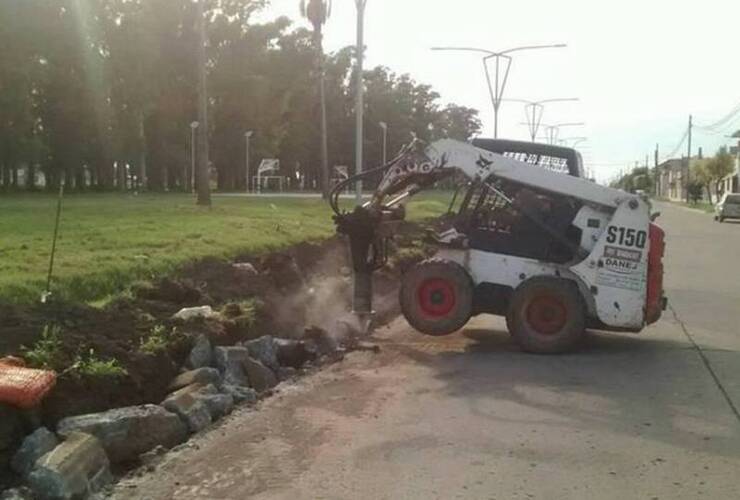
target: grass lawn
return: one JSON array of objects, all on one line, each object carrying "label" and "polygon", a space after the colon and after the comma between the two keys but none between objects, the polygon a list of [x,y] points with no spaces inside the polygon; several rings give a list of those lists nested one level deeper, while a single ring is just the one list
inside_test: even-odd
[{"label": "grass lawn", "polygon": [[[214,197],[212,209],[196,207],[190,195],[144,195],[90,194],[65,197],[55,264],[53,290],[56,295],[69,299],[89,302],[105,298],[120,291],[134,281],[172,272],[185,263],[205,257],[229,258],[244,253],[253,254],[309,240],[322,239],[335,233],[330,208],[321,199]],[[23,302],[38,300],[45,286],[57,199],[51,195],[0,195],[0,301]],[[446,210],[449,194],[433,192],[419,197],[409,204],[409,219],[421,219],[435,216]]]},{"label": "grass lawn", "polygon": [[662,199],[661,201],[674,204],[703,211],[707,213],[714,214],[715,212],[715,205],[711,203],[703,201],[695,203],[678,202]]}]

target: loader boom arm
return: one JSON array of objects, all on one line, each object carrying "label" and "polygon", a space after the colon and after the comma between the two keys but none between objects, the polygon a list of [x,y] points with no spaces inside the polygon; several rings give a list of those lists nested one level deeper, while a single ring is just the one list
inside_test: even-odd
[{"label": "loader boom arm", "polygon": [[461,172],[472,181],[485,181],[492,177],[509,181],[541,191],[567,196],[588,203],[615,210],[619,204],[636,196],[619,190],[599,185],[586,179],[565,175],[481,149],[467,143],[450,139],[442,139],[431,144],[415,155],[408,155],[388,170],[373,197],[371,204],[379,208],[384,205],[385,199],[406,189],[412,195],[420,191],[427,185],[449,176],[456,171]]}]

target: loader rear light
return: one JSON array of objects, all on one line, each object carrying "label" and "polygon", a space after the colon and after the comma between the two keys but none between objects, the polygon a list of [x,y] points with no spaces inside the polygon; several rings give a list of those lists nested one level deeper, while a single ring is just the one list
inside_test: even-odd
[{"label": "loader rear light", "polygon": [[650,249],[648,257],[647,288],[647,292],[645,310],[645,320],[648,325],[657,322],[660,318],[665,307],[666,301],[664,296],[663,283],[664,270],[663,259],[665,252],[665,232],[657,225],[651,223],[649,229]]}]

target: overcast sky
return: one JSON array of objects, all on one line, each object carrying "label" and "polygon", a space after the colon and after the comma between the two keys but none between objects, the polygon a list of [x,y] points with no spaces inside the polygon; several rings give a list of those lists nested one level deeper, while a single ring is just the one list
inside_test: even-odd
[{"label": "overcast sky", "polygon": [[[552,103],[546,108],[543,123],[586,122],[586,126],[563,129],[561,136],[588,136],[588,141],[579,147],[600,180],[607,179],[637,160],[643,162],[659,142],[662,156],[673,151],[687,127],[688,115],[692,112],[698,125],[714,123],[740,104],[740,3],[736,0],[618,0],[511,0],[367,0],[366,37],[368,66],[384,65],[399,73],[410,73],[416,80],[434,85],[444,101],[479,108],[484,125],[484,135],[493,136],[493,114],[480,58],[475,54],[430,52],[432,46],[471,46],[500,50],[522,45],[566,43],[568,48],[516,53],[505,97],[533,100],[564,97],[580,97],[579,103]],[[356,42],[355,0],[334,0],[333,14],[326,28],[326,47],[328,52]],[[503,103],[500,116],[500,137],[527,139],[522,103]],[[298,0],[274,0],[262,18],[286,15],[298,21]],[[697,130],[694,144],[710,152],[730,140]],[[735,129],[740,128],[740,114],[731,122]]]}]

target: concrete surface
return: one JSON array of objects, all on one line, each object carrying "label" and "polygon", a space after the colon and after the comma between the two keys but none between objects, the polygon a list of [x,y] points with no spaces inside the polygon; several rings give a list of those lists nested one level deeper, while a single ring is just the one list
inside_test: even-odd
[{"label": "concrete surface", "polygon": [[523,355],[510,341],[500,318],[480,317],[463,332],[440,340],[417,335],[401,319],[377,334],[382,354],[355,353],[342,363],[283,390],[255,412],[242,409],[216,429],[194,440],[190,448],[168,455],[154,472],[125,480],[115,489],[114,498],[243,499],[457,499],[740,499],[740,418],[735,410],[740,403],[740,274],[740,224],[717,224],[707,215],[664,204],[661,223],[668,231],[667,288],[673,306],[661,322],[639,335],[591,334],[582,351],[564,356]]}]

